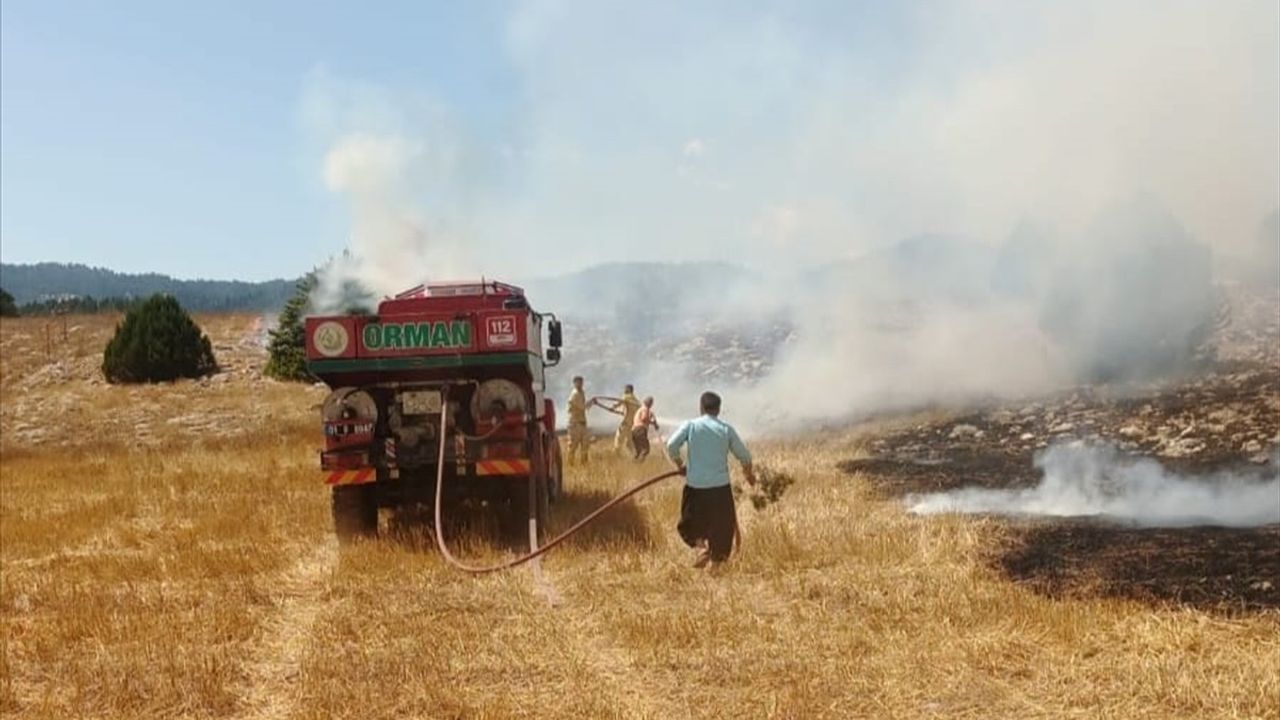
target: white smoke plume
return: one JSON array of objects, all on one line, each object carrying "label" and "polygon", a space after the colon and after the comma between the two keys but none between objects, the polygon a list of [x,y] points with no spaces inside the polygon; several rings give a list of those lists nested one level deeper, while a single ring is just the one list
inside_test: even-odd
[{"label": "white smoke plume", "polygon": [[411,288],[430,278],[449,277],[473,270],[467,259],[472,249],[459,227],[467,211],[463,200],[467,186],[466,153],[448,114],[430,101],[394,97],[385,90],[335,78],[318,70],[311,79],[303,105],[310,131],[324,148],[320,171],[325,189],[341,200],[350,225],[344,254],[329,259],[320,271],[312,299],[313,313],[339,313],[353,307],[372,307],[381,298]]},{"label": "white smoke plume", "polygon": [[[457,112],[411,88],[376,88],[322,74],[309,86],[305,113],[324,143],[323,178],[351,214],[350,254],[324,274],[317,308],[340,310],[342,290],[356,283],[378,298],[429,280],[483,275],[521,282],[562,276],[600,262],[725,260],[732,263],[662,295],[610,280],[552,307],[534,295],[534,306],[566,317],[566,368],[575,356],[573,320],[632,304],[652,308],[666,318],[748,322],[754,317],[784,317],[797,328],[768,379],[752,387],[720,387],[741,424],[759,429],[906,405],[1033,392],[1080,380],[1144,377],[1174,369],[1189,356],[1211,303],[1213,256],[1246,252],[1280,193],[1280,7],[1268,0],[1219,3],[1156,0],[951,4],[926,1],[900,4],[522,2],[506,18],[505,58],[520,92],[508,127],[488,134],[466,132]],[[609,387],[633,378],[642,393],[679,398],[686,409],[703,380],[645,359],[649,341],[673,330],[665,319],[646,338],[620,323],[616,333],[638,336]]]},{"label": "white smoke plume", "polygon": [[1267,476],[1225,472],[1202,476],[1183,476],[1169,471],[1152,459],[1126,457],[1110,446],[1075,443],[1053,446],[1035,456],[1035,465],[1044,475],[1035,487],[1016,489],[965,488],[952,491],[912,496],[905,500],[911,512],[919,514],[954,513],[1071,517],[1090,516],[1147,527],[1177,527],[1201,525],[1248,527],[1280,523],[1280,453],[1271,459]]}]

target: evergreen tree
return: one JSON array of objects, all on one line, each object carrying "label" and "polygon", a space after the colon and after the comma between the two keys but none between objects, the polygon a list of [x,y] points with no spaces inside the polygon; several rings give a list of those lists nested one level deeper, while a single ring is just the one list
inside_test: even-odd
[{"label": "evergreen tree", "polygon": [[217,365],[208,339],[174,297],[157,293],[128,312],[104,351],[103,372],[109,382],[120,383],[167,381],[182,377],[200,377],[217,371]]},{"label": "evergreen tree", "polygon": [[317,282],[316,271],[312,270],[296,283],[294,294],[287,302],[278,317],[277,327],[270,331],[269,358],[264,370],[265,375],[281,380],[313,382],[315,378],[307,371],[306,364],[304,315],[309,311],[310,295]]},{"label": "evergreen tree", "polygon": [[5,317],[17,316],[19,313],[13,296],[6,291],[0,288],[0,316],[7,316]]}]

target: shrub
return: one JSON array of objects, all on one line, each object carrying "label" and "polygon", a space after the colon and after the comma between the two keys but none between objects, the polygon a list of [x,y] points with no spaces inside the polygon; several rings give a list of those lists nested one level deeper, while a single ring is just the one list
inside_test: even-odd
[{"label": "shrub", "polygon": [[126,383],[168,381],[183,377],[200,377],[218,371],[209,340],[173,296],[156,294],[128,313],[104,351],[103,372],[109,382]]},{"label": "shrub", "polygon": [[316,283],[316,274],[313,270],[297,282],[294,294],[281,311],[276,328],[270,331],[270,339],[268,347],[269,358],[263,373],[275,379],[290,381],[315,381],[314,377],[307,371],[306,365],[304,316],[308,310],[310,294]]},{"label": "shrub", "polygon": [[[764,465],[759,465],[755,468],[756,484],[746,491],[754,509],[758,511],[779,501],[788,488],[795,483],[794,477],[789,474]],[[735,495],[740,497],[744,492],[740,487],[735,486]]]}]

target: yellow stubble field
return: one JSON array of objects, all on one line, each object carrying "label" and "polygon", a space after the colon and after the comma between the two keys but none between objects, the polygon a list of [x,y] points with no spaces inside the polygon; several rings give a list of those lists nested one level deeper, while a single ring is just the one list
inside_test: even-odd
[{"label": "yellow stubble field", "polygon": [[[118,317],[73,317],[51,328],[45,319],[4,319],[0,331],[0,709],[5,717],[383,718],[1060,717],[1280,717],[1280,618],[1273,611],[1233,617],[1122,600],[1050,599],[1007,581],[986,560],[1004,538],[1000,524],[985,519],[912,516],[833,464],[858,454],[871,427],[754,442],[760,460],[798,480],[782,501],[759,512],[741,503],[742,551],[719,576],[695,571],[673,531],[680,489],[675,483],[652,490],[545,559],[539,577],[527,569],[479,578],[459,574],[440,561],[423,527],[398,528],[378,540],[340,549],[332,537],[327,494],[316,469],[318,388],[262,379],[261,319],[250,315],[198,316],[226,372],[209,380],[144,387],[109,387],[96,374],[102,348]],[[568,525],[619,488],[663,469],[656,457],[642,466],[607,455],[598,444],[592,465],[568,471],[566,499],[553,509],[553,531]],[[511,551],[479,533],[455,542],[467,558],[496,559]]]}]

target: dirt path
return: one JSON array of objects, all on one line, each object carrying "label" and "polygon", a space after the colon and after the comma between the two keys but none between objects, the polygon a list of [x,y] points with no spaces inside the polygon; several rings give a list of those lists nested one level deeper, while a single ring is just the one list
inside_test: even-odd
[{"label": "dirt path", "polygon": [[289,717],[297,700],[295,693],[300,667],[315,623],[323,607],[321,597],[338,562],[338,548],[335,538],[329,537],[316,549],[303,557],[282,575],[274,587],[279,604],[248,664],[248,684],[243,694],[241,719],[264,720]]},{"label": "dirt path", "polygon": [[[534,576],[535,589],[541,594],[556,598],[553,611],[561,617],[568,642],[578,659],[590,672],[610,696],[610,705],[617,709],[617,716],[642,720],[675,717],[694,717],[693,713],[683,702],[681,692],[670,684],[669,680],[640,666],[628,649],[612,640],[606,617],[570,590],[567,596],[559,592],[552,574],[541,568]],[[564,572],[574,572],[571,567]]]},{"label": "dirt path", "polygon": [[620,717],[640,719],[644,720],[671,717],[688,717],[688,712],[674,712],[670,704],[675,698],[674,693],[665,692],[661,683],[638,668],[628,652],[610,641],[607,630],[602,626],[592,608],[582,606],[571,599],[561,604],[557,611],[563,615],[565,629],[569,635],[570,643],[579,659],[612,695],[611,705],[617,709]]},{"label": "dirt path", "polygon": [[270,338],[267,333],[270,328],[265,317],[260,315],[256,317],[249,323],[248,327],[240,339],[239,344],[243,347],[253,348],[265,352]]}]

